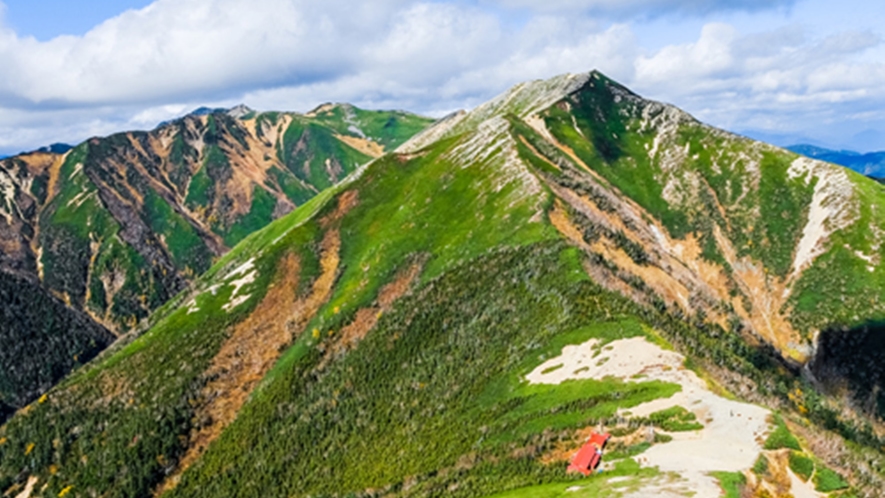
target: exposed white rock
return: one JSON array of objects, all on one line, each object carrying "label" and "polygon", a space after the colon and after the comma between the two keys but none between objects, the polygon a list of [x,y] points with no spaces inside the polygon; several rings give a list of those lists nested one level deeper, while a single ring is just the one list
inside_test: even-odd
[{"label": "exposed white rock", "polygon": [[234,289],[231,295],[229,302],[223,306],[224,310],[229,312],[247,301],[252,296],[248,294],[240,295],[242,288],[249,284],[253,283],[257,275],[257,271],[253,270],[241,278],[228,283],[230,285],[234,285]]},{"label": "exposed white rock", "polygon": [[15,498],[30,498],[31,494],[32,494],[35,487],[39,480],[39,478],[35,476],[30,476],[27,482],[25,488],[21,492],[17,494]]},{"label": "exposed white rock", "polygon": [[854,191],[852,183],[843,169],[837,166],[803,157],[793,161],[788,171],[790,179],[803,178],[807,184],[816,179],[813,196],[803,233],[795,252],[792,277],[797,277],[804,269],[812,264],[814,259],[826,251],[826,242],[831,234],[852,224],[859,216],[854,200]]},{"label": "exposed white rock", "polygon": [[451,114],[441,119],[423,131],[414,136],[395,150],[399,153],[414,153],[445,137],[457,124],[467,116],[467,112],[462,110]]},{"label": "exposed white rock", "polygon": [[227,280],[237,275],[241,275],[254,268],[255,258],[252,258],[247,261],[227,274],[223,280]]},{"label": "exposed white rock", "polygon": [[0,169],[0,192],[3,196],[3,200],[0,203],[0,214],[6,218],[7,224],[12,225],[12,214],[15,204],[15,193],[16,191],[15,184],[6,171]]},{"label": "exposed white rock", "polygon": [[245,116],[253,112],[253,110],[244,104],[240,104],[228,110],[227,113],[230,117],[232,117],[236,119],[240,119]]},{"label": "exposed white rock", "polygon": [[564,74],[548,80],[539,80],[518,84],[502,94],[469,112],[462,111],[448,116],[401,146],[397,151],[403,153],[414,152],[440,139],[477,128],[484,122],[511,113],[524,119],[548,108],[577,90],[587,83],[593,73],[584,73],[580,74]]}]

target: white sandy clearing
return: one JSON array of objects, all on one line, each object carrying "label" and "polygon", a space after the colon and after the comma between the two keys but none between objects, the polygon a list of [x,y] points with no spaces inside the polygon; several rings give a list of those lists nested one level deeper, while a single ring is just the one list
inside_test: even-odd
[{"label": "white sandy clearing", "polygon": [[790,478],[791,484],[790,492],[794,498],[819,498],[828,496],[828,495],[820,493],[815,490],[811,478],[808,482],[804,482],[789,469],[786,470]]},{"label": "white sandy clearing", "polygon": [[[546,361],[526,377],[532,384],[557,384],[570,379],[598,379],[612,377],[631,382],[657,380],[679,384],[683,390],[669,398],[655,400],[630,409],[630,414],[639,418],[675,406],[681,406],[693,412],[705,427],[700,431],[671,433],[673,441],[655,445],[635,459],[641,464],[650,467],[658,467],[661,472],[675,472],[685,479],[684,484],[699,497],[713,497],[722,495],[719,483],[709,473],[718,471],[741,472],[751,468],[763,448],[758,444],[771,429],[766,420],[770,413],[761,407],[725,399],[710,392],[705,383],[693,372],[683,367],[684,357],[678,353],[667,351],[640,337],[615,341],[601,348],[598,340],[594,339],[578,346],[565,346],[561,356]],[[559,365],[563,366],[546,374],[542,373]]]}]

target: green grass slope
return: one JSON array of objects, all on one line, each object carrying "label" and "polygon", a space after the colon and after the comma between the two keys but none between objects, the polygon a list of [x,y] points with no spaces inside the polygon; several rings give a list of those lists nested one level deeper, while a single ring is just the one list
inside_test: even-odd
[{"label": "green grass slope", "polygon": [[[696,431],[698,421],[683,410],[656,411],[650,419],[633,419],[624,412],[647,401],[673,396],[681,386],[659,381],[614,378],[573,380],[557,385],[529,385],[523,377],[567,345],[639,337],[676,348],[726,386],[758,401],[796,409],[796,389],[813,392],[798,374],[785,367],[773,348],[701,316],[683,313],[658,292],[658,267],[666,262],[681,281],[701,286],[703,279],[678,267],[663,247],[650,246],[637,232],[664,212],[652,210],[661,194],[650,183],[636,186],[636,199],[622,195],[620,173],[593,173],[589,166],[627,160],[626,146],[608,142],[633,125],[598,124],[566,102],[592,98],[594,74],[523,85],[470,113],[440,124],[241,241],[183,293],[156,311],[147,332],[88,365],[0,428],[0,490],[16,494],[31,482],[38,496],[494,496],[560,496],[576,484],[583,495],[626,493],[663,476],[654,468],[641,468],[635,457],[669,435],[623,447],[611,452],[612,473],[583,480],[566,474],[562,461],[548,458],[582,431],[600,424]],[[877,454],[881,441],[818,397],[815,405],[801,399],[809,430],[830,429]],[[272,136],[281,116],[264,116],[263,136],[297,148],[309,127]],[[573,136],[556,123],[570,105],[577,123]],[[676,218],[685,234],[699,231],[695,215]],[[722,478],[731,490],[746,484],[730,474]],[[536,113],[544,113],[548,135],[537,128]],[[598,120],[621,117],[616,108]]]},{"label": "green grass slope", "polygon": [[[200,116],[192,115],[164,125],[150,132],[132,132],[92,139],[63,154],[33,153],[0,161],[0,181],[3,185],[0,207],[0,239],[5,249],[0,261],[1,268],[39,283],[46,292],[115,334],[130,332],[151,313],[181,291],[238,242],[301,205],[383,152],[380,142],[398,143],[429,121],[403,112],[358,111],[381,121],[386,116],[404,123],[403,127],[367,127],[367,133],[348,131],[342,117],[311,118],[298,114],[273,113],[238,115],[223,110]],[[44,383],[16,386],[21,392],[38,393],[13,406],[20,408],[50,387]],[[76,350],[47,353],[46,363],[56,365],[50,355],[72,357]],[[67,344],[71,338],[59,337],[60,344]]]}]

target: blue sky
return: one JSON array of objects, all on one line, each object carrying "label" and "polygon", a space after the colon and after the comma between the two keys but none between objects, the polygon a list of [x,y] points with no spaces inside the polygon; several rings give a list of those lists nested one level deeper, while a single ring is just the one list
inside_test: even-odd
[{"label": "blue sky", "polygon": [[229,106],[242,102],[259,109],[305,111],[324,101],[346,101],[370,108],[401,108],[435,116],[476,105],[521,81],[598,68],[648,98],[674,103],[711,124],[783,144],[800,141],[864,151],[885,148],[885,3],[861,0],[593,0],[374,0],[355,3],[351,0],[79,0],[0,0],[0,129],[0,154],[17,152],[57,141],[72,142],[127,129],[144,129],[203,105]]},{"label": "blue sky", "polygon": [[32,36],[41,41],[46,41],[60,35],[83,35],[100,23],[130,9],[139,9],[151,4],[150,0],[3,0],[6,7],[4,24],[19,34],[25,36]]}]

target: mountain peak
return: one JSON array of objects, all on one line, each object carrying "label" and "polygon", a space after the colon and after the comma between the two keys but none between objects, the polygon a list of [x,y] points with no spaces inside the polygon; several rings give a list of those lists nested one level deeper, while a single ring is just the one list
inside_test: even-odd
[{"label": "mountain peak", "polygon": [[315,117],[319,115],[329,113],[339,109],[343,110],[347,114],[352,113],[354,106],[348,103],[339,103],[327,102],[317,106],[305,114],[308,117]]},{"label": "mountain peak", "polygon": [[528,119],[579,92],[590,89],[607,89],[616,103],[624,99],[642,101],[641,97],[597,70],[593,70],[585,73],[565,73],[546,80],[534,80],[517,84],[498,96],[470,111],[463,111],[451,114],[440,120],[436,124],[413,138],[401,147],[401,151],[407,153],[420,149],[441,138],[452,136],[476,128],[481,124],[492,119],[513,115],[521,119]]},{"label": "mountain peak", "polygon": [[246,116],[250,114],[255,112],[254,110],[244,104],[240,104],[231,108],[226,111],[228,115],[236,119],[241,119]]}]

